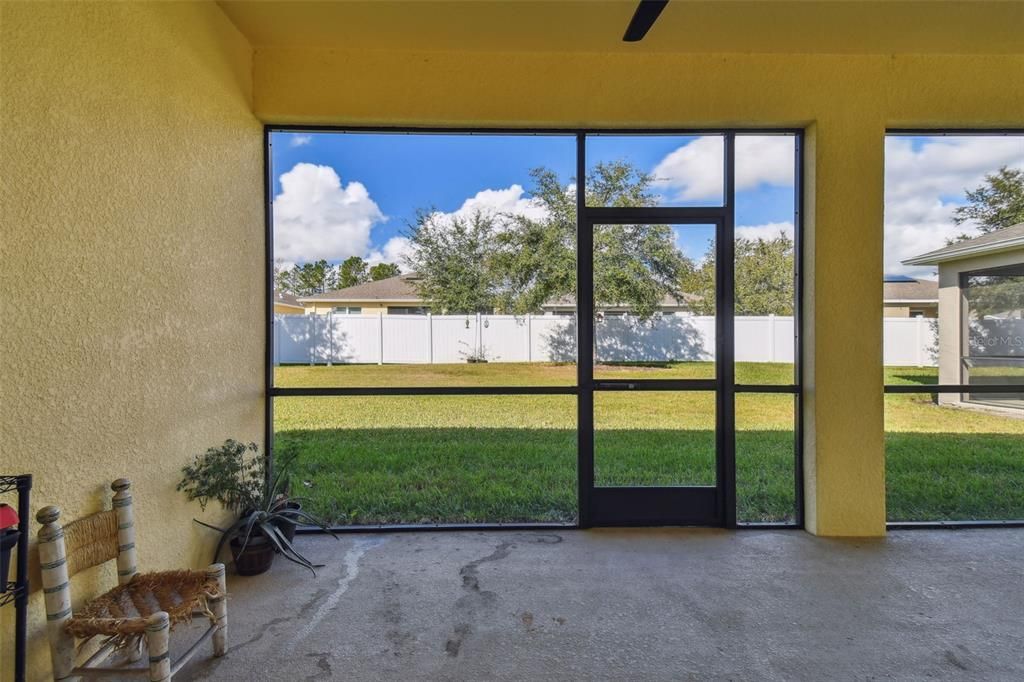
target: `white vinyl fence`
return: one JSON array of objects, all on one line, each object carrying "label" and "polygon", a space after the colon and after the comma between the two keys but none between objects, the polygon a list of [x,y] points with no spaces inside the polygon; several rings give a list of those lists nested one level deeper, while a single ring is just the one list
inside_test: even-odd
[{"label": "white vinyl fence", "polygon": [[[274,364],[364,364],[463,363],[471,356],[481,356],[494,362],[532,362],[573,361],[576,354],[576,322],[573,317],[549,315],[276,315],[274,326]],[[713,359],[716,327],[712,316],[667,315],[644,322],[628,316],[606,318],[598,322],[595,332],[596,359],[603,362],[626,361],[689,361]],[[737,317],[735,318],[736,360],[742,362],[793,362],[794,319],[787,316]],[[885,365],[933,366],[934,333],[929,321],[922,318],[885,318]]]}]

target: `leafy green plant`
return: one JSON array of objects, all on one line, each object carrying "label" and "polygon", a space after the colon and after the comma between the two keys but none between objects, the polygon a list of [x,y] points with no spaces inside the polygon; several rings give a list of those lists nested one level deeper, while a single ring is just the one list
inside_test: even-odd
[{"label": "leafy green plant", "polygon": [[209,449],[183,468],[183,478],[176,488],[184,492],[189,500],[198,501],[203,509],[210,500],[217,500],[224,508],[239,514],[237,520],[227,527],[223,528],[194,519],[196,523],[219,532],[221,536],[214,553],[215,562],[227,542],[238,538],[243,552],[256,538],[264,538],[285,558],[314,572],[321,564],[314,564],[297,550],[279,527],[283,524],[305,524],[314,525],[330,533],[325,523],[299,508],[291,507],[290,503],[301,502],[302,498],[290,497],[287,493],[291,469],[295,459],[295,455],[287,454],[278,459],[272,478],[266,475],[266,458],[260,455],[255,443],[244,444],[229,438],[222,446]]},{"label": "leafy green plant", "polygon": [[226,510],[239,513],[247,507],[256,505],[265,484],[265,458],[259,455],[259,447],[253,442],[246,444],[229,438],[221,446],[208,448],[205,453],[196,456],[192,462],[183,468],[183,477],[176,489],[185,493],[189,501],[198,501],[204,512],[210,500],[218,501]]}]

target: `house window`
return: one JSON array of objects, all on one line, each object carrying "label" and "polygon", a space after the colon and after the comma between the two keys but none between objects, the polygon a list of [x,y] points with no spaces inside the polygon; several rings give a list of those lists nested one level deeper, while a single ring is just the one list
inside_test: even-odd
[{"label": "house window", "polygon": [[341,314],[358,315],[362,313],[362,308],[357,306],[337,306],[333,308],[333,313],[337,314]]},{"label": "house window", "polygon": [[424,306],[387,306],[387,315],[425,315],[430,312],[428,307]]}]

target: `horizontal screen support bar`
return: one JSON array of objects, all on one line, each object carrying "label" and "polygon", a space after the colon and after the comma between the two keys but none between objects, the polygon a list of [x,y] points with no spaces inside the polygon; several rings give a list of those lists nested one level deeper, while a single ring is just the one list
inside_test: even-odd
[{"label": "horizontal screen support bar", "polygon": [[593,384],[594,390],[607,391],[635,390],[640,391],[663,391],[667,390],[682,391],[713,391],[717,389],[717,381],[713,379],[701,380],[702,379],[686,380],[656,379],[618,379],[610,380],[594,379]]},{"label": "horizontal screen support bar", "polygon": [[791,394],[795,395],[801,392],[800,387],[796,385],[769,385],[747,384],[736,384],[734,389],[736,393],[764,393],[787,394]]},{"label": "horizontal screen support bar", "polygon": [[463,387],[295,387],[276,387],[270,389],[270,397],[327,396],[353,396],[392,395],[396,396],[409,395],[575,395],[579,392],[576,386],[497,386],[493,387],[473,386]]},{"label": "horizontal screen support bar", "polygon": [[727,212],[727,207],[651,207],[647,208],[615,207],[589,207],[585,209],[585,221],[592,222],[596,225],[607,224],[649,224],[656,222],[679,224],[714,224],[723,219]]},{"label": "horizontal screen support bar", "polygon": [[[580,391],[577,386],[477,386],[455,387],[272,387],[269,392],[270,397],[318,397],[373,396],[448,395],[578,395]],[[717,389],[715,380],[594,380],[594,389],[600,391],[713,391]],[[799,394],[800,387],[792,385],[744,385],[735,386],[736,393],[766,393]]]},{"label": "horizontal screen support bar", "polygon": [[883,388],[886,394],[905,394],[924,393],[928,394],[955,393],[1024,393],[1024,384],[990,385],[934,384],[930,385],[887,385]]}]

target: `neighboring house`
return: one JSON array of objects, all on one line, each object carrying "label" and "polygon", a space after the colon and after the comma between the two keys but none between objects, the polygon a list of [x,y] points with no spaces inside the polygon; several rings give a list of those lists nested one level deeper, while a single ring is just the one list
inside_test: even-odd
[{"label": "neighboring house", "polygon": [[299,297],[298,301],[303,305],[306,314],[350,314],[375,315],[381,313],[389,315],[402,314],[424,314],[430,311],[429,306],[418,293],[415,286],[416,274],[408,273],[311,296]]},{"label": "neighboring house", "polygon": [[[422,298],[416,288],[417,276],[413,272],[385,279],[296,299],[306,314],[424,314],[431,311],[430,302]],[[886,276],[884,303],[886,317],[922,317],[933,318],[937,316],[937,282],[900,276]],[[545,315],[573,315],[576,309],[574,296],[565,296],[543,304],[541,308]],[[662,314],[685,313],[690,309],[687,300],[692,301],[694,296],[687,293],[682,301],[668,295],[663,298],[661,309]],[[629,305],[603,307],[600,311],[607,315],[620,315],[628,312]]]},{"label": "neighboring house", "polygon": [[293,294],[274,292],[274,314],[280,314],[301,315],[305,313],[305,308]]},{"label": "neighboring house", "polygon": [[933,280],[917,279],[902,275],[885,275],[883,287],[883,311],[884,317],[913,317],[936,318],[938,314],[938,282]]},{"label": "neighboring house", "polygon": [[[389,315],[404,314],[424,314],[431,311],[431,303],[420,296],[415,285],[417,277],[413,272],[373,282],[369,282],[342,289],[297,299],[307,314],[385,314]],[[574,297],[569,296],[541,305],[543,313],[550,315],[573,315],[576,309]],[[670,296],[665,296],[662,306],[662,314],[685,312],[689,307]],[[607,315],[621,315],[628,311],[628,306],[610,306],[601,310]]]},{"label": "neighboring house", "polygon": [[[1024,222],[903,261],[907,265],[936,265],[939,272],[939,384],[1024,384]],[[1023,408],[1024,404],[1020,394],[974,393],[970,394],[940,394],[939,403],[959,403],[964,401],[1000,407]]]}]

